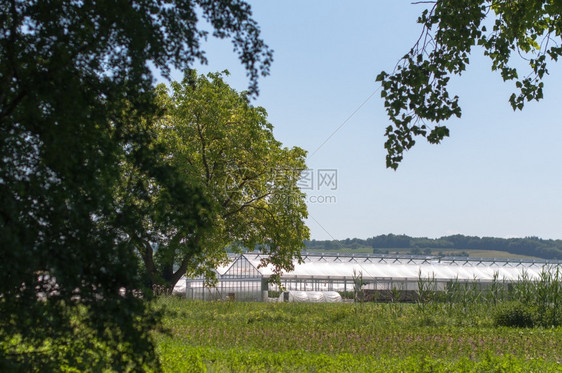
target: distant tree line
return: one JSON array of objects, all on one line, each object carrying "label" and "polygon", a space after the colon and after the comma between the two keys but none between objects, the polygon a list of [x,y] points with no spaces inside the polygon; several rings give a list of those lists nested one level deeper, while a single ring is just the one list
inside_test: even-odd
[{"label": "distant tree line", "polygon": [[[386,234],[364,239],[353,238],[353,239],[319,241],[315,240],[305,241],[306,249],[312,251],[335,251],[346,249],[372,248],[374,253],[386,254],[396,250],[408,250],[413,254],[428,254],[432,251],[438,250],[442,253],[446,250],[495,250],[508,252],[514,254],[533,256],[546,259],[562,259],[562,240],[543,239],[536,237],[515,238],[503,239],[505,238],[465,236],[460,234],[438,238],[412,237],[405,235]],[[468,256],[466,252],[461,253]]]}]

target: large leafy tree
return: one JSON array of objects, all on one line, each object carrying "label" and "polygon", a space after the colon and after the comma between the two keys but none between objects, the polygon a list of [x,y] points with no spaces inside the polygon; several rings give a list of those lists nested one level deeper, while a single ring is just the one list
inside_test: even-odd
[{"label": "large leafy tree", "polygon": [[[403,153],[414,145],[416,136],[424,137],[431,143],[438,143],[450,134],[448,128],[439,123],[454,116],[461,117],[461,111],[457,96],[450,96],[447,85],[452,75],[460,75],[467,67],[472,49],[478,45],[491,60],[492,70],[497,70],[505,81],[514,81],[516,92],[511,95],[509,101],[514,110],[522,110],[526,101],[539,100],[543,97],[543,78],[548,72],[548,62],[556,61],[562,54],[562,2],[555,0],[439,0],[418,2],[432,5],[417,19],[424,29],[411,50],[401,59],[392,73],[381,72],[377,78],[382,84],[381,94],[391,123],[386,129],[387,166],[396,169],[403,158]],[[528,62],[528,70],[522,73],[513,58]]]},{"label": "large leafy tree", "polygon": [[[301,171],[305,169],[305,151],[299,148],[286,148],[274,138],[272,125],[267,122],[267,114],[263,108],[250,105],[246,92],[238,93],[223,80],[223,74],[211,74],[200,76],[193,70],[188,72],[181,83],[173,82],[171,96],[164,86],[160,86],[159,99],[166,113],[158,125],[159,141],[167,150],[167,162],[200,187],[209,203],[210,228],[194,230],[188,225],[172,224],[160,215],[148,213],[144,215],[143,224],[139,232],[127,232],[133,237],[144,262],[147,275],[151,283],[163,285],[169,291],[185,272],[193,275],[206,272],[227,260],[227,250],[258,249],[267,254],[263,264],[270,263],[278,270],[291,269],[293,257],[298,257],[310,232],[303,221],[308,216],[304,196],[297,185]],[[127,189],[127,185],[145,184],[154,202],[146,205],[147,209],[162,199],[161,189],[154,181],[137,174],[134,182],[124,182],[124,196],[135,198]]]},{"label": "large leafy tree", "polygon": [[[185,68],[196,60],[206,61],[199,42],[207,35],[198,29],[198,15],[211,23],[214,36],[231,39],[250,77],[250,92],[257,93],[256,80],[260,73],[267,73],[272,53],[261,39],[249,6],[243,1],[232,0],[158,1],[110,1],[0,0],[0,371],[57,371],[65,367],[81,371],[142,370],[157,367],[152,345],[148,334],[154,320],[147,304],[148,292],[142,300],[135,291],[142,288],[138,259],[131,238],[123,233],[142,225],[142,209],[118,198],[119,182],[128,167],[159,184],[166,202],[154,209],[174,205],[176,209],[159,211],[163,218],[194,230],[205,227],[211,204],[200,189],[164,160],[152,126],[159,114],[149,63],[166,75],[170,67]],[[151,193],[140,185],[133,191],[139,200],[148,200]]]}]

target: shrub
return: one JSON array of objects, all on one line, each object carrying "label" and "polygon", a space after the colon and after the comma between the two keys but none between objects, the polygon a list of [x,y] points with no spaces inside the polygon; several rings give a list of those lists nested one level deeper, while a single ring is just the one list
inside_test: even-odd
[{"label": "shrub", "polygon": [[494,315],[494,323],[496,326],[519,327],[534,327],[534,311],[527,306],[519,302],[501,303],[496,309]]}]

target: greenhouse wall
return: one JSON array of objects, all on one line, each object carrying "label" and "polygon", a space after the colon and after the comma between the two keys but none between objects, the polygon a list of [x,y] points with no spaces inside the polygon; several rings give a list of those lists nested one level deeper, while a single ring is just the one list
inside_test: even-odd
[{"label": "greenhouse wall", "polygon": [[345,299],[355,299],[359,291],[369,295],[367,298],[378,299],[394,299],[398,291],[406,295],[401,298],[405,301],[412,301],[422,285],[431,291],[445,292],[453,286],[460,284],[484,291],[494,283],[507,285],[518,281],[522,278],[533,280],[539,279],[543,271],[562,274],[562,261],[493,259],[489,258],[449,258],[405,256],[373,255],[305,254],[302,263],[295,262],[293,271],[281,274],[281,287],[267,282],[274,273],[272,267],[260,265],[265,256],[255,252],[231,257],[231,263],[216,272],[218,281],[215,287],[204,286],[205,278],[187,279],[185,294],[188,299],[201,300],[264,301],[277,298],[282,291],[326,292],[331,291],[338,292]]},{"label": "greenhouse wall", "polygon": [[211,300],[234,301],[264,301],[261,279],[249,280],[226,280],[221,280],[213,287],[205,285],[204,281],[193,281],[187,280],[186,287],[186,298],[192,300]]}]

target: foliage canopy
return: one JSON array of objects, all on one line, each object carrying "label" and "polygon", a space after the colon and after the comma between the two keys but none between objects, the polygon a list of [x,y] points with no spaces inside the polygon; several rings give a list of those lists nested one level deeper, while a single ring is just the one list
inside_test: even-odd
[{"label": "foliage canopy", "polygon": [[533,256],[546,259],[562,259],[562,240],[551,240],[541,239],[537,237],[511,238],[480,237],[459,235],[446,236],[438,238],[412,237],[405,235],[386,234],[364,239],[355,238],[351,239],[326,241],[306,241],[307,250],[316,251],[340,251],[344,249],[356,250],[362,248],[372,248],[374,253],[384,254],[389,253],[390,249],[409,249],[410,253],[420,252],[426,249],[433,250],[447,250],[452,249],[457,250],[454,255],[460,256],[458,250],[498,250],[520,255]]},{"label": "foliage canopy", "polygon": [[[257,77],[267,73],[273,55],[261,39],[249,5],[240,0],[153,1],[44,1],[0,0],[0,371],[55,371],[67,367],[82,371],[111,369],[116,371],[141,370],[158,367],[148,332],[155,324],[147,302],[135,295],[142,287],[134,244],[123,232],[142,225],[139,208],[116,198],[124,165],[133,165],[138,172],[157,181],[166,191],[168,203],[176,206],[168,218],[187,222],[192,229],[207,226],[204,207],[210,205],[200,189],[164,160],[152,125],[159,115],[149,63],[166,75],[171,66],[184,69],[197,60],[206,62],[199,43],[208,34],[198,29],[198,14],[210,23],[217,37],[230,38],[250,78],[250,93],[257,93]],[[137,197],[146,199],[150,196],[138,189]]]},{"label": "foliage canopy", "polygon": [[[416,136],[425,137],[429,143],[438,143],[449,134],[448,127],[437,124],[454,116],[461,117],[461,109],[458,103],[458,96],[451,97],[447,86],[452,75],[461,75],[470,62],[469,57],[473,48],[478,45],[492,61],[492,70],[499,71],[504,81],[513,80],[517,91],[510,96],[509,101],[513,109],[522,109],[526,101],[539,100],[543,97],[543,78],[548,72],[548,62],[557,60],[562,54],[562,2],[555,0],[436,0],[429,9],[424,10],[418,21],[423,27],[423,31],[412,49],[400,60],[392,74],[381,72],[376,79],[381,82],[385,108],[392,123],[386,129],[387,167],[396,169],[403,158],[403,152],[414,146]],[[514,61],[514,56],[528,62],[529,71],[522,74]],[[437,123],[433,127],[429,122]]]},{"label": "foliage canopy", "polygon": [[[212,270],[227,260],[227,250],[257,249],[268,254],[267,263],[272,263],[277,270],[291,269],[293,257],[298,255],[310,233],[302,220],[308,216],[304,196],[297,186],[301,171],[305,169],[305,151],[299,148],[286,148],[274,138],[272,125],[268,123],[266,109],[251,106],[245,92],[239,93],[225,83],[221,73],[199,76],[191,69],[181,83],[173,82],[171,96],[164,85],[159,86],[158,100],[166,113],[157,124],[158,141],[165,150],[167,162],[201,189],[209,203],[208,209],[209,229],[194,229],[182,222],[178,224],[151,212],[154,204],[162,200],[162,189],[154,184],[145,188],[152,191],[151,202],[147,204],[140,232],[131,232],[141,253],[150,283],[163,285],[169,289],[187,272],[192,276],[202,273],[212,277]],[[127,186],[151,182],[142,177],[132,182],[130,174],[124,191],[124,196],[134,196]],[[171,206],[166,211],[175,209]]]}]

